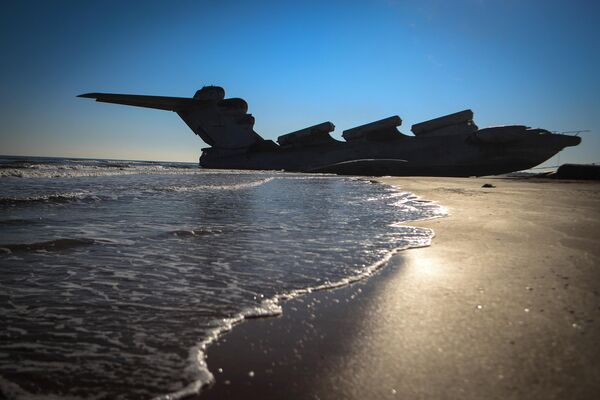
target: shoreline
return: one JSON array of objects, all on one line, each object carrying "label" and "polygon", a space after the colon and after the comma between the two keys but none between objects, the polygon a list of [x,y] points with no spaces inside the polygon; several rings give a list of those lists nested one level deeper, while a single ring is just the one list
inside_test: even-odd
[{"label": "shoreline", "polygon": [[[600,187],[597,183],[501,178],[381,178],[382,183],[395,185],[424,199],[435,201],[449,209],[449,217],[405,224],[434,229],[436,236],[429,247],[404,250],[392,257],[390,264],[365,280],[337,289],[312,293],[284,302],[282,317],[246,321],[217,340],[206,351],[206,361],[217,381],[194,398],[363,398],[369,396],[383,398],[483,398],[562,398],[592,398],[600,389],[600,321],[596,320],[599,310],[600,254],[595,238],[600,237]],[[483,183],[492,183],[496,188],[482,188]]]}]

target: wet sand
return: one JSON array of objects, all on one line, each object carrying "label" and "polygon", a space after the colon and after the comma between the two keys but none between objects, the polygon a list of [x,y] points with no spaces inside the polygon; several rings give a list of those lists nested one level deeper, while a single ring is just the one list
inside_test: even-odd
[{"label": "wet sand", "polygon": [[[200,395],[201,399],[219,398],[356,399],[372,398],[541,399],[596,399],[600,392],[600,183],[489,178],[382,178],[381,182],[397,185],[428,200],[437,201],[449,209],[450,217],[412,224],[435,229],[436,237],[430,247],[405,251],[392,258],[391,264],[369,280],[336,290],[314,293],[285,303],[282,317],[249,321],[238,326],[209,348],[207,362],[217,381]],[[482,188],[483,183],[492,183],[496,188]]]}]

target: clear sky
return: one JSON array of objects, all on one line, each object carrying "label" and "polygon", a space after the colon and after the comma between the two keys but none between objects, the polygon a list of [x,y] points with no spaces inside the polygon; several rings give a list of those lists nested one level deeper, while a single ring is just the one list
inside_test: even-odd
[{"label": "clear sky", "polygon": [[229,97],[244,97],[256,119],[255,130],[271,140],[285,133],[328,120],[338,126],[334,135],[338,139],[344,129],[396,114],[403,118],[402,132],[409,133],[411,124],[467,108],[473,109],[478,126],[521,124],[557,131],[591,129],[580,146],[563,151],[559,162],[600,162],[600,1],[510,0],[445,0],[299,1],[57,1],[4,1],[0,15],[0,122],[0,154],[196,161],[205,144],[172,112],[99,103],[74,97],[85,92],[111,92],[191,97],[202,85],[223,85]]}]

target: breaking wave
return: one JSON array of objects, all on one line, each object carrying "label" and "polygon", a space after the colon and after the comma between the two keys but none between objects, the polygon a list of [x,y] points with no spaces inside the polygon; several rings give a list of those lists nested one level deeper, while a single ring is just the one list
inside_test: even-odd
[{"label": "breaking wave", "polygon": [[176,167],[172,165],[139,165],[124,163],[105,163],[97,165],[88,163],[80,164],[76,163],[68,165],[42,164],[6,165],[0,166],[0,177],[33,178],[66,178],[89,177],[99,177],[129,175],[152,175],[156,174],[179,175],[191,175],[200,173],[201,171],[197,165],[191,166]]},{"label": "breaking wave", "polygon": [[195,237],[211,235],[220,234],[224,233],[221,229],[198,228],[199,229],[194,229],[184,230],[186,229],[179,230],[175,230],[168,232],[168,234],[177,237]]},{"label": "breaking wave", "polygon": [[240,183],[225,185],[203,185],[181,186],[168,186],[157,189],[159,190],[173,192],[191,192],[207,190],[238,190],[250,188],[262,185],[267,183],[271,181],[276,178],[271,177],[260,180]]}]

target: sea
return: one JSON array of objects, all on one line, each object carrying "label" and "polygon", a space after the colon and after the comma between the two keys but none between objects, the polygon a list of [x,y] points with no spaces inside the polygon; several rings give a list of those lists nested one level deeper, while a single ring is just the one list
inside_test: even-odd
[{"label": "sea", "polygon": [[198,392],[215,380],[203,354],[214,340],[247,318],[279,316],[283,301],[309,292],[343,286],[372,275],[400,250],[429,245],[433,236],[432,230],[405,225],[409,221],[445,216],[444,208],[396,188],[364,178],[262,171],[208,170],[193,163],[0,156],[0,394],[6,399],[178,399]]}]

